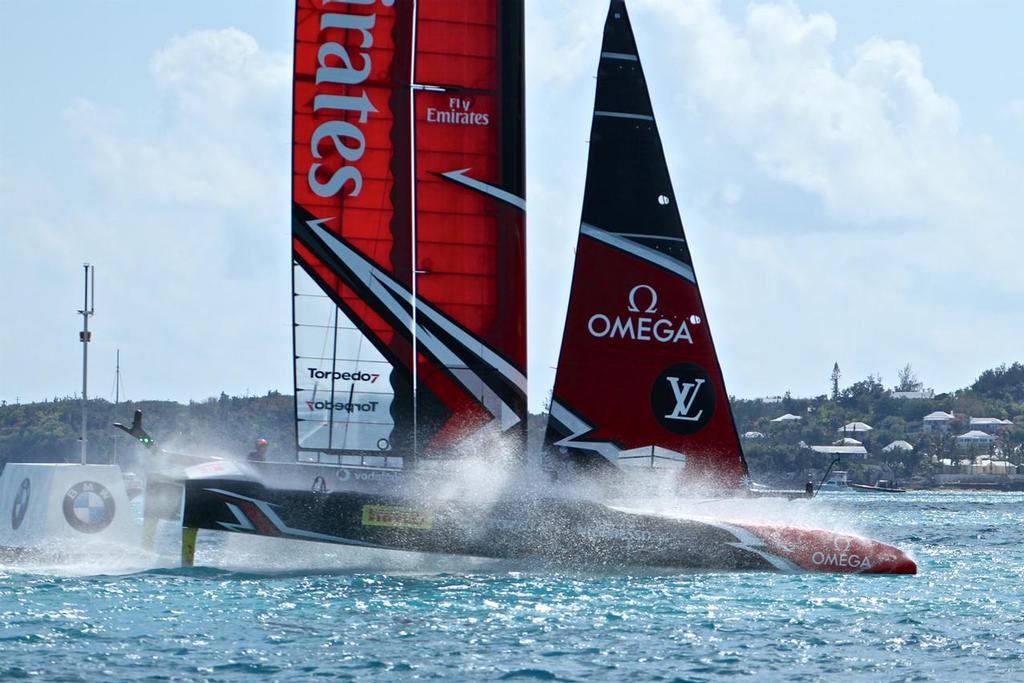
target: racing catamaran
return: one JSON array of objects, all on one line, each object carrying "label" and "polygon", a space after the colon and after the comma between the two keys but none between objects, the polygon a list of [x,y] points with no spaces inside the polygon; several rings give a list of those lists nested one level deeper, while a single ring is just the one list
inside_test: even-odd
[{"label": "racing catamaran", "polygon": [[[526,367],[523,1],[495,0],[456,3],[439,0],[297,0],[293,138],[293,263],[296,432],[299,464],[213,462],[186,469],[182,561],[192,563],[197,528],[402,550],[609,566],[913,573],[917,566],[902,551],[885,543],[832,531],[642,512],[608,501],[642,492],[646,481],[666,482],[679,494],[749,495],[747,474],[624,1],[611,1],[599,65],[582,222],[542,467],[534,467],[525,451]],[[601,377],[615,376],[616,392],[607,392]]]}]

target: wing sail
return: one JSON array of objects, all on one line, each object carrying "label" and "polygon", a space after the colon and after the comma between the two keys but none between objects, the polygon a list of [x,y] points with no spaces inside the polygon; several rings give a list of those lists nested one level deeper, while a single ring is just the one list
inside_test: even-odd
[{"label": "wing sail", "polygon": [[525,421],[525,296],[522,103],[522,2],[501,0],[455,3],[444,0],[332,2],[328,0],[297,0],[293,104],[293,294],[297,439],[301,457],[322,462],[401,466],[410,458],[445,454],[458,441],[488,425],[506,433]]}]

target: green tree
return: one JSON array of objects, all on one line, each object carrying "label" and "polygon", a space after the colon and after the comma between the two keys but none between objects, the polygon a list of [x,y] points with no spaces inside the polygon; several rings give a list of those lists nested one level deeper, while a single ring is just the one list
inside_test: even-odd
[{"label": "green tree", "polygon": [[1017,362],[1008,367],[1004,363],[996,368],[984,371],[970,388],[975,392],[986,397],[1017,402],[1024,402],[1024,364]]},{"label": "green tree", "polygon": [[898,372],[898,383],[895,390],[902,392],[913,392],[920,391],[923,386],[914,372],[910,363],[908,363]]}]

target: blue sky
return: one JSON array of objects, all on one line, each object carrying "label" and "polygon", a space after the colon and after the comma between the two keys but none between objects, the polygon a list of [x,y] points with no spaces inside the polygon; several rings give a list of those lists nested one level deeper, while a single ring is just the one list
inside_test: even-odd
[{"label": "blue sky", "polygon": [[[630,8],[676,190],[730,392],[740,396],[824,394],[833,362],[839,361],[846,384],[877,372],[891,385],[900,366],[910,361],[926,384],[942,391],[968,384],[985,368],[1024,357],[1024,282],[1019,263],[1024,247],[1024,89],[1021,3],[924,0],[889,2],[635,0]],[[25,401],[74,394],[80,388],[79,308],[82,261],[97,264],[97,310],[91,354],[92,395],[112,395],[114,350],[120,347],[126,390],[131,398],[201,399],[220,393],[291,392],[288,154],[292,12],[290,2],[3,2],[0,7],[0,264],[5,292],[0,303],[0,399]],[[530,285],[531,406],[538,408],[552,382],[580,209],[593,86],[605,3],[601,0],[528,0],[528,174]]]}]

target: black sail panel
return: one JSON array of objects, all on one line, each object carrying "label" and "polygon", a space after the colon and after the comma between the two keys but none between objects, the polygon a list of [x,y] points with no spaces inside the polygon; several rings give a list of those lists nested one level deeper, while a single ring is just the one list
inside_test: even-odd
[{"label": "black sail panel", "polygon": [[616,233],[623,233],[686,264],[692,265],[685,241],[646,239],[642,236],[683,238],[683,230],[648,91],[624,2],[613,2],[606,23],[598,76],[582,217],[583,222]]}]

